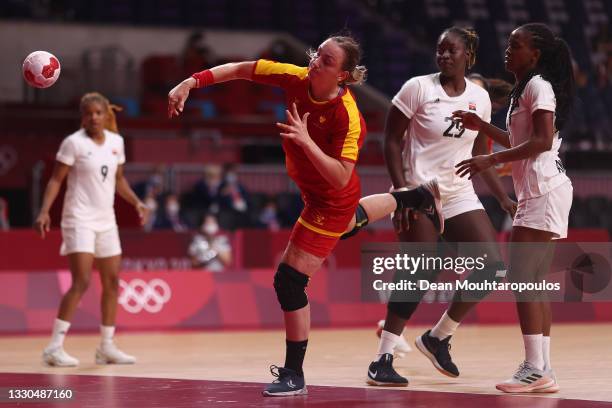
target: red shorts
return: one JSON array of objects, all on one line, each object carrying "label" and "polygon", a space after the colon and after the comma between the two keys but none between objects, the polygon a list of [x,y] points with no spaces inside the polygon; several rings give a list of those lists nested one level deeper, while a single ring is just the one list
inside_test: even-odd
[{"label": "red shorts", "polygon": [[344,209],[326,208],[320,208],[306,204],[298,220],[294,226],[290,238],[290,242],[305,251],[318,257],[325,258],[329,255],[336,245],[341,235],[345,233],[348,226],[355,213],[357,201],[353,208]]}]

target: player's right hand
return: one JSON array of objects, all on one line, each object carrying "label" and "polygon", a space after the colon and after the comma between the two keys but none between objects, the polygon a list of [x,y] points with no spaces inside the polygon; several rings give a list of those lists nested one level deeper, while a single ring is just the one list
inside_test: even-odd
[{"label": "player's right hand", "polygon": [[405,231],[408,231],[410,227],[410,221],[418,219],[418,212],[408,208],[401,210],[396,210],[392,216],[392,220],[395,232],[399,234]]},{"label": "player's right hand", "polygon": [[46,233],[50,231],[50,227],[51,221],[50,217],[48,213],[40,213],[37,218],[35,222],[35,229],[39,232],[40,236],[44,239],[46,235]]},{"label": "player's right hand", "polygon": [[483,121],[476,113],[460,110],[452,112],[453,119],[459,119],[461,122],[464,128],[477,131],[480,131]]},{"label": "player's right hand", "polygon": [[178,116],[182,113],[184,106],[185,102],[189,96],[189,92],[192,87],[192,83],[195,83],[195,79],[190,78],[176,85],[168,94],[168,117],[171,118],[174,116]]}]

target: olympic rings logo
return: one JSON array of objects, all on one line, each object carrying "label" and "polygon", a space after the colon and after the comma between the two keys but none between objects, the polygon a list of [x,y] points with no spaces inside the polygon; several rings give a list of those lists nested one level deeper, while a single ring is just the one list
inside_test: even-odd
[{"label": "olympic rings logo", "polygon": [[169,285],[162,279],[155,278],[148,283],[141,279],[134,279],[127,283],[121,279],[119,283],[121,290],[118,301],[127,312],[135,314],[144,310],[150,313],[156,313],[160,312],[164,304],[170,300],[171,296],[171,290]]}]

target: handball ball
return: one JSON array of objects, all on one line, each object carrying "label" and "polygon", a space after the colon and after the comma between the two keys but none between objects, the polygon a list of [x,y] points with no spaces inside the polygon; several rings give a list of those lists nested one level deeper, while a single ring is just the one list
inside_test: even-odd
[{"label": "handball ball", "polygon": [[23,62],[22,70],[24,79],[30,86],[38,88],[47,88],[53,85],[59,77],[61,70],[59,60],[51,53],[44,51],[35,51],[28,55]]}]

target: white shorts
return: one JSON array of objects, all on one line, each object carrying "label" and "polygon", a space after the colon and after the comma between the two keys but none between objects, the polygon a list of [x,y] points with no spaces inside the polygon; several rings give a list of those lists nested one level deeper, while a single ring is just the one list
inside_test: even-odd
[{"label": "white shorts", "polygon": [[64,256],[73,253],[93,253],[95,258],[104,258],[119,255],[122,253],[118,230],[117,227],[103,232],[97,232],[87,228],[78,227],[74,228],[62,228],[62,235],[63,241],[60,250],[60,254]]},{"label": "white shorts", "polygon": [[442,199],[442,213],[445,220],[467,212],[480,209],[484,210],[484,208],[475,192],[471,189],[459,192],[456,194],[448,195]]},{"label": "white shorts", "polygon": [[513,226],[525,227],[545,231],[553,232],[553,239],[567,238],[568,222],[573,196],[573,188],[571,182],[567,182],[540,196],[519,201],[516,213],[513,222]]}]

